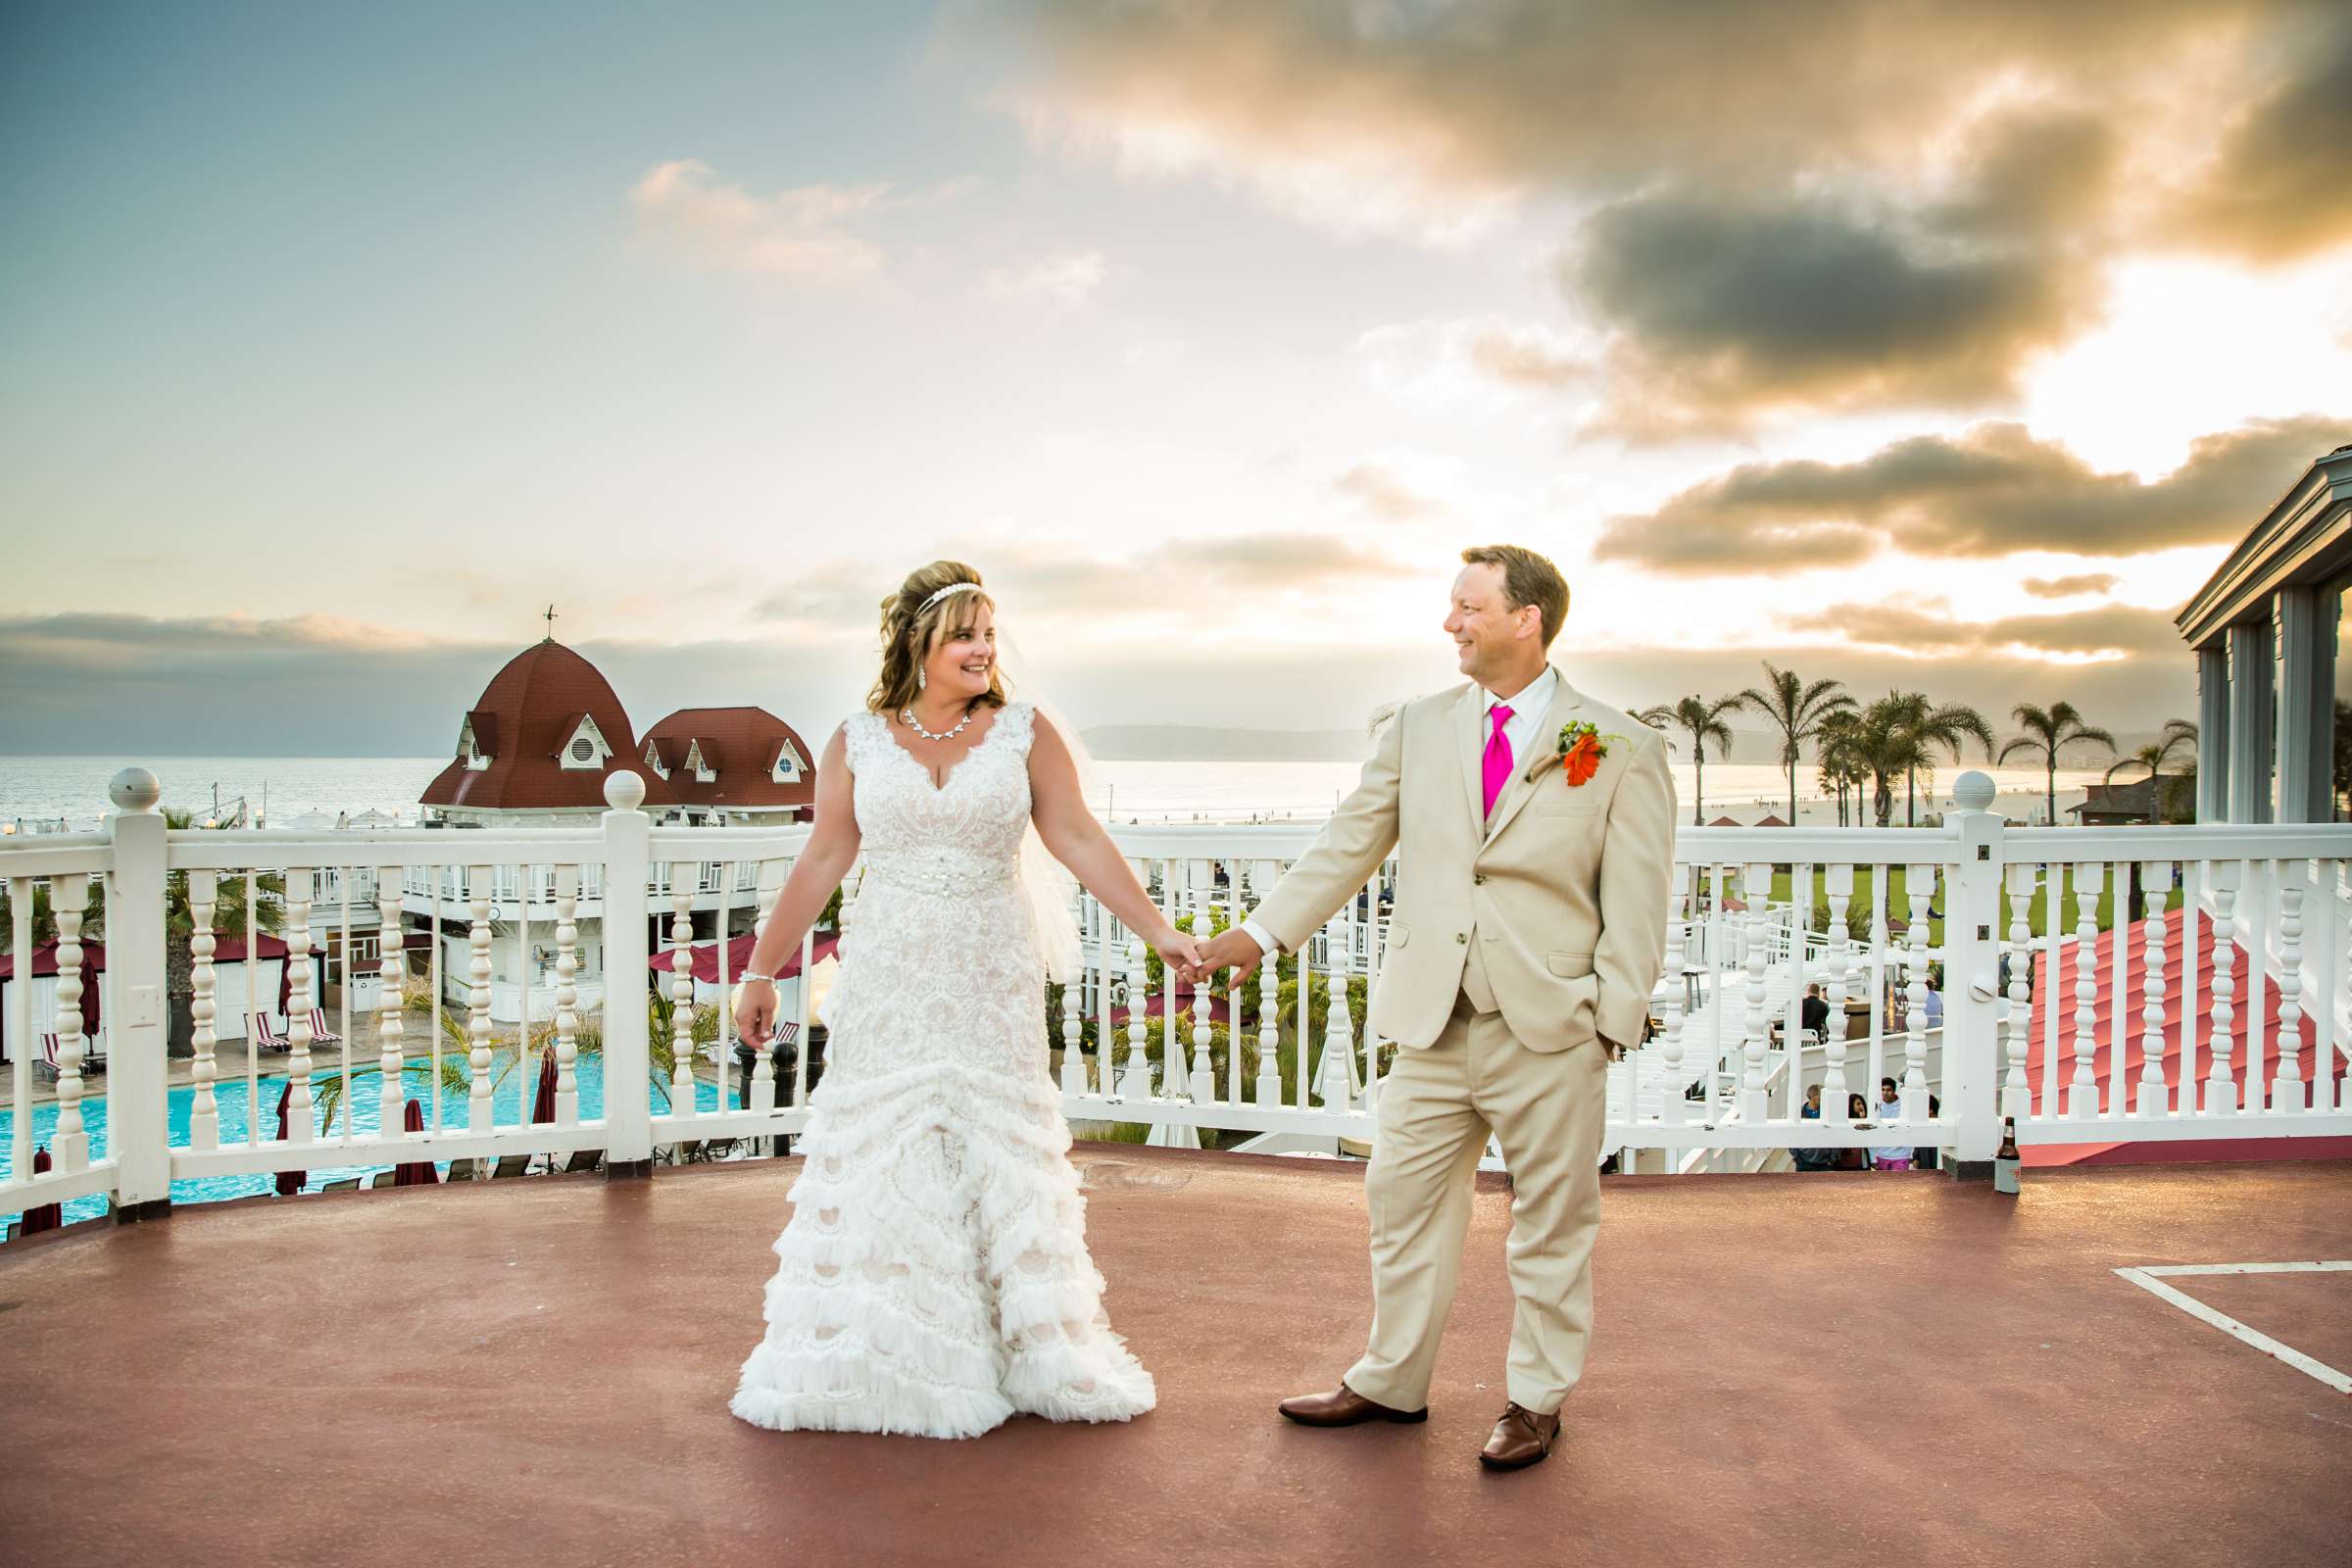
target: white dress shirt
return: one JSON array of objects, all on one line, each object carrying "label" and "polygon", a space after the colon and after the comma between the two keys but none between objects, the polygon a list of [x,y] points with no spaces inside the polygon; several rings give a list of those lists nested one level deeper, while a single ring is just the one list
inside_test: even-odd
[{"label": "white dress shirt", "polygon": [[[1510,749],[1514,771],[1523,770],[1532,756],[1530,749],[1540,744],[1539,729],[1556,697],[1559,680],[1555,670],[1548,664],[1519,693],[1501,697],[1491,691],[1484,692],[1482,731],[1481,757],[1493,732],[1492,710],[1498,704],[1507,704],[1512,710],[1502,729]],[[1276,944],[1272,936],[1252,917],[1244,921],[1241,929],[1250,936],[1265,954],[1274,952]]]}]

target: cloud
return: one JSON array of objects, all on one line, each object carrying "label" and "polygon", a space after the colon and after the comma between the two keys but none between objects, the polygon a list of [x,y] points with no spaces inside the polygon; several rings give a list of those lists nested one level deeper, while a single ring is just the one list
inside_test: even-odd
[{"label": "cloud", "polygon": [[1889,9],[1874,0],[1795,0],[1769,7],[1732,0],[1662,6],[1620,0],[1572,5],[1520,0],[1413,6],[1336,0],[1136,0],[1111,7],[1082,0],[1004,0],[960,8],[973,36],[1023,38],[1031,61],[997,95],[1039,141],[1102,159],[1130,175],[1200,175],[1248,187],[1274,208],[1340,232],[1389,231],[1454,243],[1545,193],[1605,200],[1669,178],[1732,190],[1811,168],[1908,169],[1990,95],[2027,85],[2051,98],[2120,105],[2150,82],[2178,92],[2182,61],[2237,42],[2275,4],[2217,9],[2199,0],[2144,0],[2128,8],[1953,0]]},{"label": "cloud", "polygon": [[1801,460],[1746,465],[1679,493],[1653,513],[1611,518],[1593,555],[1682,575],[1779,574],[1856,564],[1888,549],[1925,557],[1992,558],[2025,549],[2108,557],[2234,540],[2315,459],[2346,439],[2352,420],[2329,416],[2257,421],[2196,440],[2182,466],[2155,480],[2093,468],[2062,444],[2038,440],[2018,424],[1987,421],[1957,437],[1928,436],[1898,441],[1852,465]]},{"label": "cloud", "polygon": [[1089,303],[1107,275],[1106,258],[1098,250],[1069,250],[1052,253],[1021,268],[989,271],[980,288],[985,298],[1073,309]]},{"label": "cloud", "polygon": [[2175,231],[2199,246],[2263,262],[2286,262],[2352,240],[2352,179],[2346,178],[2346,149],[2352,147],[2352,13],[2324,8],[2310,30],[2291,29],[2278,52],[2286,61],[2266,92],[2232,123],[2216,156],[2172,216]]},{"label": "cloud", "polygon": [[1612,328],[1609,429],[1641,436],[1737,428],[1753,415],[1788,407],[1981,406],[2016,395],[2019,373],[2034,355],[2066,342],[2095,318],[2101,294],[2102,216],[2116,156],[2107,127],[2080,114],[2039,111],[2008,116],[1980,130],[1966,171],[1948,194],[1910,206],[1809,195],[1759,197],[1686,186],[1652,192],[1598,211],[1559,271],[1564,290]]},{"label": "cloud", "polygon": [[1443,510],[1436,502],[1412,490],[1384,468],[1374,464],[1357,464],[1334,482],[1334,488],[1354,501],[1370,514],[1389,521],[1409,521],[1435,514]]},{"label": "cloud", "polygon": [[2023,579],[2020,586],[2033,597],[2054,599],[2110,592],[2122,580],[2115,573],[2082,573],[2050,578],[2031,577]]},{"label": "cloud", "polygon": [[1875,645],[1911,654],[1946,654],[1970,651],[2011,651],[2021,656],[2042,658],[2166,656],[2180,653],[2181,645],[2169,612],[2114,605],[2076,612],[1984,618],[1955,616],[1941,601],[1922,605],[1843,603],[1785,618],[1790,630],[1836,634],[1854,644]]},{"label": "cloud", "polygon": [[687,265],[704,270],[771,276],[813,287],[839,287],[875,274],[884,260],[878,247],[847,230],[844,221],[870,212],[888,194],[887,184],[846,187],[823,184],[802,186],[760,198],[737,185],[718,182],[711,168],[698,160],[674,160],[656,165],[630,189],[629,198],[642,231]]}]

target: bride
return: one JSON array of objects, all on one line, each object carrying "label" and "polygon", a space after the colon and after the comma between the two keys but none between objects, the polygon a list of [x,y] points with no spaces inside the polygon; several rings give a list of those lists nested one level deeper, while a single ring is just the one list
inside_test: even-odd
[{"label": "bride", "polygon": [[943,561],[917,570],[882,605],[883,667],[866,705],[832,735],[820,760],[813,831],[755,947],[733,1004],[741,1038],[764,1044],[776,1020],[775,974],[862,852],[864,869],[839,978],[827,1001],[828,1058],[799,1149],[805,1157],[765,1296],[766,1334],[744,1364],[731,1410],[760,1427],[973,1437],[1023,1411],[1057,1420],[1125,1420],[1153,1407],[1154,1383],[1109,1327],[1084,1236],[1083,1200],[1047,1057],[1041,934],[1075,946],[1060,903],[1024,890],[1020,857],[1029,826],[1127,928],[1147,937],[1171,967],[1190,971],[1199,950],[1161,914],[1084,802],[1070,747],[1029,705],[1009,701],[997,662],[993,601],[970,566]]}]

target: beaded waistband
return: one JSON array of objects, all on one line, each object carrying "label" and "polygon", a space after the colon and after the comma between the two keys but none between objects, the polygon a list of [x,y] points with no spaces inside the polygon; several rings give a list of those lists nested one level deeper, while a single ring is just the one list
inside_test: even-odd
[{"label": "beaded waistband", "polygon": [[866,878],[875,885],[945,895],[967,896],[1009,888],[1015,881],[1018,861],[1011,858],[991,858],[950,849],[871,853],[862,858]]}]

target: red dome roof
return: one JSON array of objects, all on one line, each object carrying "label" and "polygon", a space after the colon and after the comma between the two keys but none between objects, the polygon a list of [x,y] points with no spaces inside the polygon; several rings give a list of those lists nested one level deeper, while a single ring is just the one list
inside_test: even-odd
[{"label": "red dome roof", "polygon": [[[651,726],[638,755],[653,747],[670,772],[666,783],[673,799],[681,805],[727,808],[813,807],[815,792],[814,759],[792,727],[763,709],[754,706],[680,710]],[[705,782],[687,765],[692,754],[715,776]],[[780,757],[788,748],[792,756],[779,767]]]},{"label": "red dome roof", "polygon": [[[519,653],[493,677],[460,728],[458,758],[425,788],[419,804],[510,810],[604,808],[604,779],[613,770],[646,773],[624,710],[606,678],[578,653],[549,638]],[[659,777],[646,776],[647,805],[673,805],[672,794]],[[487,766],[469,766],[467,753],[488,759]],[[572,760],[580,747],[587,749],[588,760]]]}]

